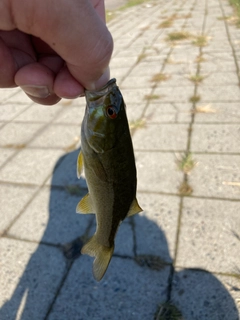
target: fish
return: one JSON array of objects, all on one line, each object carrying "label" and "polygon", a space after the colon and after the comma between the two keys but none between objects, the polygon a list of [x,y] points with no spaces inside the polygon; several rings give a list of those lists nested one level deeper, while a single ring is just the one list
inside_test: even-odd
[{"label": "fish", "polygon": [[126,106],[119,88],[116,83],[116,79],[112,79],[98,91],[85,91],[86,103],[85,113],[81,127],[81,147],[77,162],[77,175],[79,179],[84,169],[85,177],[89,192],[84,196],[78,204],[76,210],[77,213],[89,214],[94,213],[96,216],[96,232],[82,248],[81,253],[95,258],[93,264],[93,275],[96,281],[100,281],[103,277],[110,263],[114,250],[114,240],[118,229],[122,221],[126,218],[142,211],[136,198],[137,176],[133,147],[126,112]]}]

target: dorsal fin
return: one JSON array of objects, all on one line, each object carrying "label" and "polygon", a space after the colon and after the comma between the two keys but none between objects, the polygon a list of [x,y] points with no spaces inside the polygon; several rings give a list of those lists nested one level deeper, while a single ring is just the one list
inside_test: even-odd
[{"label": "dorsal fin", "polygon": [[142,211],[143,211],[141,207],[140,207],[136,198],[133,200],[127,215],[129,217]]}]

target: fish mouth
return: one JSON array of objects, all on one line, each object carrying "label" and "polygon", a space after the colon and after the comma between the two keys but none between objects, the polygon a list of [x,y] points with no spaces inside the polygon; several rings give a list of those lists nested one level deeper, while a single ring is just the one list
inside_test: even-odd
[{"label": "fish mouth", "polygon": [[110,80],[109,80],[106,85],[101,88],[101,89],[93,91],[87,90],[85,90],[85,94],[87,102],[88,101],[95,101],[105,96],[111,91],[113,87],[116,87],[116,79],[114,78]]}]

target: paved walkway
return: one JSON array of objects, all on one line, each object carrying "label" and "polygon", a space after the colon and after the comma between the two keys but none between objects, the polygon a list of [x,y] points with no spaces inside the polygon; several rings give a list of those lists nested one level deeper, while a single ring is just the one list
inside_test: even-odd
[{"label": "paved walkway", "polygon": [[76,179],[76,160],[78,152],[80,126],[84,110],[84,99],[72,101],[63,100],[56,106],[48,107],[34,104],[19,90],[1,90],[0,129],[0,314],[0,320],[119,320],[181,319],[163,315],[170,303],[182,313],[184,320],[237,320],[240,316],[240,75],[240,32],[231,21],[232,9],[226,0],[185,0],[172,1],[156,0],[116,13],[108,25],[115,41],[115,49],[111,64],[112,76],[116,78],[125,98],[133,136],[138,174],[138,200],[145,211],[134,218],[128,219],[121,225],[117,236],[115,253],[105,277],[100,283],[95,282],[91,273],[93,259],[87,256],[79,256],[79,248],[86,237],[95,231],[95,217],[75,214],[75,207],[82,195],[86,193],[86,182]]}]

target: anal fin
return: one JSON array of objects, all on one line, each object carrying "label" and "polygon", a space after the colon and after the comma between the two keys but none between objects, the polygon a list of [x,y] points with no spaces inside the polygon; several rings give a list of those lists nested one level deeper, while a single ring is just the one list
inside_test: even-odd
[{"label": "anal fin", "polygon": [[94,209],[93,208],[91,198],[89,193],[87,194],[81,199],[76,208],[76,212],[79,213],[87,214],[90,213],[94,213]]}]

